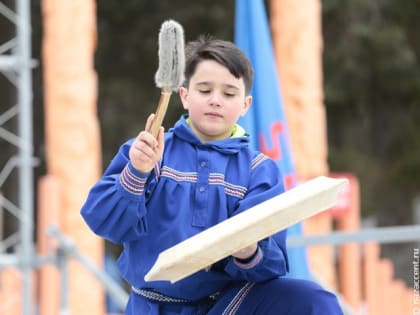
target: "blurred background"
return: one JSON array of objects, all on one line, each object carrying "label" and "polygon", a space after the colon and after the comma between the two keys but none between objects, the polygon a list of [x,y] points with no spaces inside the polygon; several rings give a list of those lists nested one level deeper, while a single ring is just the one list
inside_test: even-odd
[{"label": "blurred background", "polygon": [[[326,139],[328,152],[326,162],[330,173],[348,172],[357,178],[360,190],[360,228],[420,225],[420,33],[419,0],[403,1],[378,0],[362,1],[318,0],[321,26],[322,52],[321,56],[323,104],[325,108]],[[184,26],[186,41],[195,39],[201,34],[210,34],[226,40],[234,40],[235,2],[222,0],[180,1],[109,0],[96,2],[93,8],[96,17],[93,67],[96,72],[97,92],[97,113],[100,138],[100,174],[105,169],[121,143],[137,134],[144,126],[146,117],[155,110],[160,91],[154,84],[154,75],[158,67],[157,50],[157,36],[161,23],[171,17]],[[38,180],[48,172],[46,143],[45,82],[45,66],[43,57],[44,17],[52,13],[44,9],[50,1],[32,0],[30,4],[31,30],[31,56],[38,64],[32,68],[33,154],[37,161],[34,171],[34,188],[38,185]],[[393,277],[402,280],[407,287],[413,287],[413,249],[420,247],[418,242],[411,241],[397,244],[381,244],[380,257],[388,259],[393,263]],[[18,101],[10,76],[0,75],[0,113],[4,112]],[[3,210],[1,231],[4,240],[20,225],[15,215]],[[167,129],[177,120],[183,111],[177,96],[173,96],[164,124]],[[2,194],[13,200],[18,198],[18,178],[13,174],[0,187]],[[0,15],[0,45],[15,35],[15,25]],[[17,149],[0,138],[0,163],[4,166]],[[104,252],[115,258],[121,249],[117,246],[106,242]],[[273,2],[282,0],[264,1],[269,21],[272,16]],[[1,128],[12,131],[18,129],[16,121],[9,121]],[[1,0],[1,5],[14,9],[17,1]],[[309,50],[303,58],[312,58],[316,53]],[[34,194],[34,205],[38,204],[39,196]],[[14,248],[6,248],[3,252],[12,253]],[[77,58],[70,60],[77,69]],[[305,10],[306,0],[300,6]],[[338,287],[337,280],[331,284]]]}]

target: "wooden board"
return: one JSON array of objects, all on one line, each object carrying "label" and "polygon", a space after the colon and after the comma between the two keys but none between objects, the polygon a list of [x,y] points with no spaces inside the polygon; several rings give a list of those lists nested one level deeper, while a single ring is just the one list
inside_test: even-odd
[{"label": "wooden board", "polygon": [[288,191],[259,204],[204,231],[160,253],[157,260],[145,277],[146,281],[166,280],[173,283],[213,264],[245,247],[253,244],[333,206],[336,202],[339,193],[344,186],[348,184],[348,179],[338,179],[321,176],[304,183]]}]

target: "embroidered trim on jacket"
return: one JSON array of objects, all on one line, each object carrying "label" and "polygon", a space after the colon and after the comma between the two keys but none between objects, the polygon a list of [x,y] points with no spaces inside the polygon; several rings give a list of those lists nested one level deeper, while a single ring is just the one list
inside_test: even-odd
[{"label": "embroidered trim on jacket", "polygon": [[133,174],[129,168],[128,163],[123,170],[120,176],[120,182],[123,188],[128,192],[132,194],[139,195],[143,194],[146,181],[146,178],[140,178]]},{"label": "embroidered trim on jacket", "polygon": [[225,179],[224,174],[216,173],[211,173],[209,176],[209,184],[220,185],[224,186],[225,193],[232,196],[237,197],[241,199],[244,198],[245,195],[247,191],[247,188],[242,186],[236,185],[230,183],[225,181]]},{"label": "embroidered trim on jacket", "polygon": [[155,164],[154,169],[156,179],[159,179],[160,175],[161,163],[162,161],[160,160],[159,162]]},{"label": "embroidered trim on jacket", "polygon": [[268,157],[262,153],[259,154],[252,160],[251,165],[251,170],[255,169],[257,166],[263,162],[268,159]]},{"label": "embroidered trim on jacket", "polygon": [[248,282],[236,295],[229,304],[222,314],[223,315],[233,315],[236,313],[244,299],[245,299],[247,295],[254,285],[256,283]]},{"label": "embroidered trim on jacket", "polygon": [[197,182],[197,172],[180,172],[166,166],[163,166],[160,175],[166,177],[167,177],[179,182],[185,181],[188,182]]},{"label": "embroidered trim on jacket", "polygon": [[[218,185],[223,186],[226,194],[229,195],[243,199],[247,191],[247,188],[242,186],[232,184],[225,181],[224,174],[218,173],[209,173],[209,185]],[[170,178],[176,181],[181,182],[187,182],[198,183],[198,172],[181,172],[173,169],[166,166],[163,166],[161,170],[160,176]]]}]

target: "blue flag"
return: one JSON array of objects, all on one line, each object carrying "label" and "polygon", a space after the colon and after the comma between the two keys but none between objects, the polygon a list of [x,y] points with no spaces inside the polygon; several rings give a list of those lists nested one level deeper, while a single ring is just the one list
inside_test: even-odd
[{"label": "blue flag", "polygon": [[[238,123],[245,128],[251,139],[251,145],[276,161],[282,172],[286,189],[293,187],[296,183],[295,173],[291,155],[287,128],[274,56],[269,27],[263,0],[236,0],[235,27],[235,43],[249,57],[254,69],[254,82],[250,93],[253,98],[253,103],[245,116]],[[298,278],[311,279],[304,248],[288,248],[290,271],[289,276]],[[302,235],[301,224],[296,224],[288,229],[288,235]]]}]

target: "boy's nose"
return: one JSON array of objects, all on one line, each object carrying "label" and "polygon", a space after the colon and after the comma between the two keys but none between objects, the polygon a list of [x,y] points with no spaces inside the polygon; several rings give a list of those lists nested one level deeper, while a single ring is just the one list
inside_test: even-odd
[{"label": "boy's nose", "polygon": [[220,94],[219,96],[218,93],[212,93],[209,100],[209,104],[213,106],[220,106],[222,105],[221,100]]}]

